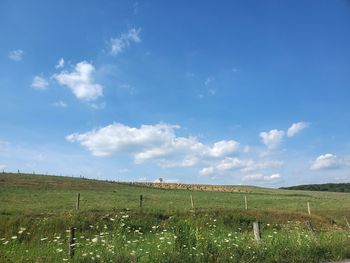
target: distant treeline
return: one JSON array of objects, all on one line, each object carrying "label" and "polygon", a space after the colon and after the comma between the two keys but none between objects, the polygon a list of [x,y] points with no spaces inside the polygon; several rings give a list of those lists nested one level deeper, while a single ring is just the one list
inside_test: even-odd
[{"label": "distant treeline", "polygon": [[316,191],[320,191],[339,192],[350,192],[350,183],[329,183],[325,184],[315,184],[303,185],[287,187],[281,187],[280,189],[299,190]]}]

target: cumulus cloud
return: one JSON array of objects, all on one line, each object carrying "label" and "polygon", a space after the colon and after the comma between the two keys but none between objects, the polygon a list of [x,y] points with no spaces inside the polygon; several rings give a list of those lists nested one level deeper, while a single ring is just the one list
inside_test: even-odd
[{"label": "cumulus cloud", "polygon": [[131,28],[127,33],[123,33],[119,38],[112,38],[110,41],[110,54],[113,55],[118,55],[118,54],[123,52],[123,51],[126,47],[130,46],[131,42],[137,43],[141,42],[140,34],[141,30],[140,28],[136,29],[137,28]]},{"label": "cumulus cloud", "polygon": [[31,86],[33,88],[37,90],[46,90],[49,84],[47,80],[44,78],[40,76],[34,76]]},{"label": "cumulus cloud", "polygon": [[23,52],[24,54],[23,50],[19,49],[11,51],[10,51],[8,55],[8,57],[12,60],[18,62],[16,61],[21,61],[23,57]]},{"label": "cumulus cloud", "polygon": [[293,123],[289,129],[287,131],[287,135],[288,137],[292,137],[304,129],[308,127],[309,127],[309,123],[305,122],[299,122],[297,123]]},{"label": "cumulus cloud", "polygon": [[313,170],[323,170],[340,168],[340,167],[345,163],[341,160],[335,155],[328,153],[327,154],[321,155],[317,157],[315,161],[312,163],[310,168]]},{"label": "cumulus cloud", "polygon": [[224,159],[213,165],[204,168],[198,172],[202,175],[209,175],[217,173],[222,173],[227,171],[231,171],[238,170],[241,172],[249,172],[266,169],[279,167],[283,165],[283,163],[284,162],[271,160],[267,161],[262,161],[258,162],[250,159],[245,160],[237,158],[238,157],[225,157]]},{"label": "cumulus cloud", "polygon": [[102,128],[96,129],[89,132],[80,134],[76,133],[67,136],[66,139],[71,142],[78,142],[95,156],[108,156],[113,154],[124,153],[132,154],[136,163],[140,163],[151,160],[156,160],[157,164],[162,167],[186,167],[195,165],[201,160],[207,158],[220,158],[232,154],[239,149],[239,143],[232,140],[215,142],[212,146],[204,144],[194,137],[177,137],[174,130],[181,127],[174,125],[163,124],[151,125],[142,125],[138,128],[128,126],[118,123],[116,123]]},{"label": "cumulus cloud", "polygon": [[261,137],[262,141],[262,143],[266,145],[269,149],[276,149],[281,143],[284,137],[285,133],[285,132],[281,130],[274,129],[267,132],[262,132],[258,135]]},{"label": "cumulus cloud", "polygon": [[276,173],[269,176],[265,176],[262,174],[256,174],[248,175],[244,177],[243,176],[243,181],[262,181],[269,182],[276,181],[281,179],[281,175],[278,173]]},{"label": "cumulus cloud", "polygon": [[65,62],[63,58],[60,58],[60,59],[57,63],[55,67],[57,69],[63,68],[65,64]]},{"label": "cumulus cloud", "polygon": [[99,84],[95,83],[93,76],[95,69],[93,65],[85,61],[77,63],[75,67],[71,72],[63,71],[61,73],[53,75],[53,78],[57,80],[60,85],[67,86],[73,93],[77,98],[82,100],[91,101],[95,100],[103,95],[103,87]]}]

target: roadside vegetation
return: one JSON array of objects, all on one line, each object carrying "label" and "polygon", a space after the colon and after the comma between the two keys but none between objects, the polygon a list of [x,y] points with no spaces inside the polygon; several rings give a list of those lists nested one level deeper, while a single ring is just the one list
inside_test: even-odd
[{"label": "roadside vegetation", "polygon": [[[350,194],[266,189],[260,188],[227,186],[238,190],[228,192],[197,190],[169,190],[130,184],[63,177],[0,173],[0,262],[322,262],[350,257],[350,234],[344,220],[344,216],[350,218]],[[69,255],[69,228],[75,226],[75,254],[72,259]],[[255,220],[260,222],[261,242],[254,240],[252,225]],[[314,236],[306,227],[307,220],[311,222],[315,231]],[[80,209],[76,210],[76,203],[77,192],[81,194]],[[311,203],[311,216],[307,212],[307,202]],[[140,208],[139,197],[142,193],[143,199],[142,209]],[[248,210],[245,209],[245,195],[248,201]],[[190,194],[193,198],[194,209],[190,200]]]}]

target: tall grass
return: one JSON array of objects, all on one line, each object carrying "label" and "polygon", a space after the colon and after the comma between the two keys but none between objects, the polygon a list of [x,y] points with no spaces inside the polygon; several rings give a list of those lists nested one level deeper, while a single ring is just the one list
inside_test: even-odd
[{"label": "tall grass", "polygon": [[[347,206],[350,200],[350,194],[325,194],[295,191],[256,189],[249,193],[249,210],[244,210],[244,195],[237,193],[153,189],[137,186],[59,177],[0,174],[0,262],[170,262],[320,262],[350,257],[350,238],[341,221],[343,215],[350,215]],[[76,229],[76,255],[71,259],[68,253],[69,227],[73,225]],[[252,224],[256,219],[261,223],[262,242],[253,241]],[[311,221],[316,231],[316,241],[312,238],[305,225],[306,219]],[[75,198],[78,191],[82,194],[81,210],[75,211]],[[140,210],[138,203],[139,193],[144,195],[144,207]],[[305,207],[307,201],[311,202],[313,215],[309,216]],[[196,209],[192,211],[189,197],[191,193],[194,197]]]}]

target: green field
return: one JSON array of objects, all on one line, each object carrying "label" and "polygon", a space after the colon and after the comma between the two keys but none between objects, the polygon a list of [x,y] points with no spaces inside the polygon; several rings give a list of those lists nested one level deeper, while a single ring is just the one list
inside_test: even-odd
[{"label": "green field", "polygon": [[[190,262],[322,262],[350,257],[350,235],[344,221],[344,215],[350,219],[350,194],[342,193],[268,189],[243,186],[227,186],[241,191],[228,193],[217,191],[168,190],[129,184],[65,177],[0,173],[0,262]],[[76,229],[75,256],[71,259],[68,254],[69,240],[68,228],[73,225]],[[253,240],[252,223],[257,220],[261,223],[262,237],[261,243]],[[306,227],[305,221],[311,221],[315,231],[315,240]],[[80,210],[75,209],[77,192],[81,195]],[[139,197],[143,194],[143,207],[139,208]],[[311,203],[311,216],[307,212],[307,202]],[[248,200],[248,210],[246,210],[244,200],[246,195]],[[192,195],[195,208],[191,207],[190,195]]]}]

